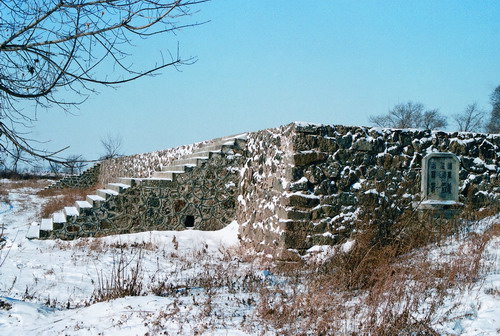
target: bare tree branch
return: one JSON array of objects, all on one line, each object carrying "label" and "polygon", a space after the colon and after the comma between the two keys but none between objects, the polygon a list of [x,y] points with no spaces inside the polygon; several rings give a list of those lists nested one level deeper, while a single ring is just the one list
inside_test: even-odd
[{"label": "bare tree branch", "polygon": [[477,103],[473,103],[468,105],[462,113],[454,115],[453,118],[458,127],[458,130],[462,132],[477,132],[482,129],[484,124],[483,121],[485,113],[482,109],[479,108]]},{"label": "bare tree branch", "polygon": [[109,134],[104,138],[100,138],[102,139],[100,140],[104,150],[104,154],[99,158],[102,160],[123,156],[122,150],[123,140],[121,136],[117,134],[117,135],[113,136]]},{"label": "bare tree branch", "polygon": [[[209,0],[28,0],[24,1],[2,0],[0,5],[0,148],[5,152],[13,152],[13,148],[19,147],[25,153],[61,164],[65,159],[55,157],[53,153],[35,149],[19,130],[30,126],[36,118],[36,108],[45,108],[57,106],[67,111],[73,106],[81,103],[101,85],[110,86],[126,83],[145,76],[153,75],[165,68],[195,63],[196,58],[182,58],[178,52],[167,61],[160,58],[160,63],[155,63],[139,68],[127,64],[138,44],[157,34],[175,33],[179,29],[196,26],[202,23],[185,21],[192,15],[192,8]],[[67,102],[61,88],[65,88],[82,98]],[[31,102],[35,110],[27,112],[21,107],[23,101]]]},{"label": "bare tree branch", "polygon": [[490,102],[492,106],[492,110],[491,111],[489,120],[486,126],[486,130],[490,133],[500,133],[500,85],[498,86],[497,86],[493,92],[490,97]]},{"label": "bare tree branch", "polygon": [[437,109],[430,110],[426,110],[423,104],[410,101],[403,103],[395,105],[386,115],[370,116],[369,119],[370,123],[380,127],[387,127],[403,129],[408,128],[414,128],[437,129],[446,127],[447,123],[445,116],[441,115]]}]

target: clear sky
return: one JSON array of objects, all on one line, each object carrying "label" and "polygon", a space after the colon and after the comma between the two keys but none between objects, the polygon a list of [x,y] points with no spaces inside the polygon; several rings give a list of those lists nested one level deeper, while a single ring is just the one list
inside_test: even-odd
[{"label": "clear sky", "polygon": [[[489,111],[489,95],[500,82],[500,0],[406,1],[367,0],[359,1],[320,0],[314,1],[282,0],[213,0],[198,7],[199,12],[193,15],[193,21],[211,20],[209,23],[151,41],[149,48],[140,50],[138,57],[159,59],[162,46],[174,47],[179,42],[182,57],[197,56],[198,61],[193,65],[163,71],[160,76],[144,78],[115,89],[102,88],[99,95],[91,96],[72,116],[53,110],[40,112],[33,132],[36,139],[52,141],[43,146],[53,150],[69,145],[66,155],[83,154],[86,159],[95,159],[103,152],[99,140],[109,134],[122,136],[125,154],[153,151],[237,133],[275,127],[295,121],[353,125],[369,125],[368,116],[385,113],[396,104],[413,99],[448,116],[463,111],[466,105],[475,102]],[[450,119],[450,131],[454,127]]]}]

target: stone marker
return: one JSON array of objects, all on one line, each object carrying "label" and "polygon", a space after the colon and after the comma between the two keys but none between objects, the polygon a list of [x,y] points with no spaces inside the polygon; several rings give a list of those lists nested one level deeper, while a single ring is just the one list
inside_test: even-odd
[{"label": "stone marker", "polygon": [[[422,167],[421,185],[422,201],[419,206],[419,209],[438,210],[452,210],[462,205],[459,201],[458,195],[459,181],[459,174],[460,162],[456,155],[452,153],[443,153],[435,152],[427,155],[423,158]],[[450,214],[444,214],[447,216]]]}]

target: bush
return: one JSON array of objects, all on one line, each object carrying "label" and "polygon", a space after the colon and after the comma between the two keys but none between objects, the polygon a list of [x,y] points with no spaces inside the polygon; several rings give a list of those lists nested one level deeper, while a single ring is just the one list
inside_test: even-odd
[{"label": "bush", "polygon": [[[490,240],[500,235],[500,224],[495,224],[483,234],[468,233],[467,221],[425,218],[409,211],[398,214],[377,205],[377,212],[372,208],[364,210],[355,225],[356,229],[350,239],[356,241],[350,251],[344,253],[338,245],[335,253],[329,260],[286,271],[287,267],[275,268],[272,272],[279,272],[287,281],[286,286],[266,287],[261,290],[258,316],[275,331],[281,334],[309,335],[351,334],[376,335],[439,335],[432,327],[438,321],[445,322],[450,312],[460,304],[459,291],[469,288],[477,283],[484,266],[481,262],[485,249]],[[440,245],[447,245],[451,250],[434,248]],[[447,310],[443,309],[445,301],[449,303]]]},{"label": "bush", "polygon": [[80,200],[85,200],[87,195],[94,193],[95,188],[66,188],[62,189],[46,189],[39,192],[38,195],[45,197],[51,197],[41,208],[40,213],[41,218],[46,218],[57,211],[61,210],[65,207],[69,206],[73,206],[74,202]]},{"label": "bush", "polygon": [[98,275],[97,286],[91,298],[91,303],[107,301],[128,296],[139,296],[143,294],[143,287],[142,266],[143,261],[142,254],[142,250],[139,249],[137,254],[130,260],[127,259],[123,250],[118,255],[113,257],[113,264],[110,276],[104,276],[102,270]]}]

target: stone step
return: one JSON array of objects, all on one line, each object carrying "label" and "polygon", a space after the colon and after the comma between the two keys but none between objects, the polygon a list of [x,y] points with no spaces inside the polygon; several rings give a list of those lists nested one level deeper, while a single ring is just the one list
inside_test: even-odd
[{"label": "stone step", "polygon": [[119,194],[119,193],[113,190],[109,189],[98,189],[96,193],[99,196],[105,199],[107,199],[113,196],[115,196]]},{"label": "stone step", "polygon": [[26,238],[31,239],[38,239],[40,236],[39,224],[35,222],[29,226],[26,236]]},{"label": "stone step", "polygon": [[183,159],[197,158],[206,160],[210,158],[212,151],[203,151],[199,152],[194,152],[183,156]]},{"label": "stone step", "polygon": [[173,183],[172,179],[151,177],[152,178],[145,178],[141,179],[141,185],[147,188],[148,187],[168,187]]},{"label": "stone step", "polygon": [[178,174],[180,174],[180,172],[164,171],[158,171],[153,173],[151,177],[154,178],[158,178],[162,179],[173,180],[175,175]]},{"label": "stone step", "polygon": [[223,145],[222,147],[221,145],[220,151],[221,153],[228,154],[233,154],[234,152],[234,145]]},{"label": "stone step", "polygon": [[195,153],[197,152],[216,151],[220,151],[222,147],[226,146],[227,147],[232,147],[234,144],[234,140],[230,141],[225,141],[218,143],[208,145],[199,147],[199,148],[194,151]]},{"label": "stone step", "polygon": [[182,165],[172,165],[170,166],[164,166],[160,168],[162,169],[158,171],[166,171],[178,173],[184,173],[186,166]]},{"label": "stone step", "polygon": [[75,207],[77,208],[79,213],[80,213],[85,209],[87,209],[92,208],[92,204],[87,201],[76,201],[75,203]]},{"label": "stone step", "polygon": [[128,177],[119,177],[118,179],[117,177],[118,183],[121,183],[129,186],[131,187],[140,184],[142,179],[138,178]]},{"label": "stone step", "polygon": [[52,231],[53,229],[53,219],[51,218],[44,218],[43,220],[42,218],[41,224],[39,230],[42,231]]},{"label": "stone step", "polygon": [[124,190],[130,187],[130,185],[123,183],[108,183],[106,187],[111,190],[113,190],[119,193],[120,193]]},{"label": "stone step", "polygon": [[66,223],[66,217],[64,213],[62,212],[57,212],[52,215],[53,223]]},{"label": "stone step", "polygon": [[178,165],[199,166],[203,163],[207,161],[207,158],[203,157],[193,157],[191,158],[179,159],[172,162],[172,165]]},{"label": "stone step", "polygon": [[86,201],[92,205],[93,207],[98,205],[101,202],[105,201],[105,198],[102,197],[97,195],[87,195],[86,197]]},{"label": "stone step", "polygon": [[205,144],[200,147],[201,148],[208,146],[216,146],[229,145],[233,145],[236,141],[241,140],[246,141],[247,137],[247,133],[243,133],[241,134],[224,137],[211,140],[209,143]]},{"label": "stone step", "polygon": [[192,166],[180,165],[168,165],[170,166],[166,166],[162,167],[161,171],[168,172],[184,173],[185,172],[187,168],[191,167]]},{"label": "stone step", "polygon": [[64,213],[66,216],[67,217],[75,217],[79,216],[79,213],[77,208],[73,206],[69,206],[71,207],[64,207]]}]

